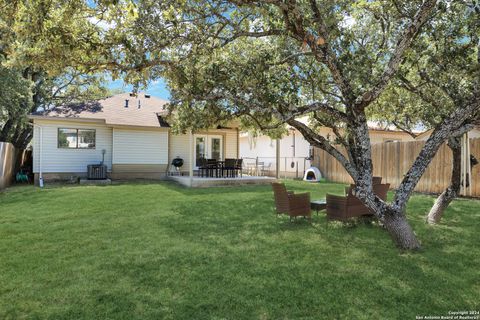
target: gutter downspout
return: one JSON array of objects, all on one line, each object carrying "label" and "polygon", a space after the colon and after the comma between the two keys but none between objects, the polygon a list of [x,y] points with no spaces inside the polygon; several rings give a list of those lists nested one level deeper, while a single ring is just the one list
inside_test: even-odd
[{"label": "gutter downspout", "polygon": [[192,130],[190,130],[189,135],[189,178],[189,186],[192,187],[193,183],[193,176],[194,156],[193,157],[194,150],[193,152],[194,147],[193,134]]},{"label": "gutter downspout", "polygon": [[42,188],[44,187],[43,174],[43,127],[39,126],[40,134],[40,140],[39,147],[40,151],[39,156],[39,184],[40,188]]},{"label": "gutter downspout", "polygon": [[39,130],[39,152],[38,150],[39,158],[39,187],[42,188],[44,187],[43,174],[43,129],[40,125],[33,123],[33,127],[35,128],[36,126]]}]

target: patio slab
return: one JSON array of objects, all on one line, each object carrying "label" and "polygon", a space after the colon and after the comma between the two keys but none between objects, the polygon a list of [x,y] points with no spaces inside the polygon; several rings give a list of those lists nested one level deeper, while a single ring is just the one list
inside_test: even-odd
[{"label": "patio slab", "polygon": [[189,187],[199,188],[221,186],[227,186],[250,185],[262,185],[269,184],[276,181],[276,179],[271,177],[261,176],[247,176],[232,178],[215,178],[195,177],[191,178],[188,176],[169,176],[168,179],[176,182],[184,186]]}]

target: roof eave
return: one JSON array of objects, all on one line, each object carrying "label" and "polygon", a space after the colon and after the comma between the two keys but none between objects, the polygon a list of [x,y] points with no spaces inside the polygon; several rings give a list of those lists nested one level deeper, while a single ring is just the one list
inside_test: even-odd
[{"label": "roof eave", "polygon": [[61,117],[48,116],[36,115],[29,115],[27,116],[29,120],[38,120],[59,121],[67,121],[80,122],[99,123],[106,124],[105,119],[95,118],[81,118]]}]

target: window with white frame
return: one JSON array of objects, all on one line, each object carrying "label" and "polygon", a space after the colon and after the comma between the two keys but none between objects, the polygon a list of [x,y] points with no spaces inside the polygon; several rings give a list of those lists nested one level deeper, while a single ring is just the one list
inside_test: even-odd
[{"label": "window with white frame", "polygon": [[58,148],[75,149],[95,149],[96,143],[96,129],[85,129],[63,128],[58,128]]}]

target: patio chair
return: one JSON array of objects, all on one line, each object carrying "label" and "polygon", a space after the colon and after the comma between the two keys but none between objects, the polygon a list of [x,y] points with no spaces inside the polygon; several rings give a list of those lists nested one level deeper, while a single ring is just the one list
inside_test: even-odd
[{"label": "patio chair", "polygon": [[272,165],[271,161],[270,163],[269,161],[268,165],[263,164],[263,166],[261,168],[261,175],[263,176],[267,176],[270,172]]},{"label": "patio chair", "polygon": [[277,214],[288,214],[291,220],[293,217],[302,216],[311,220],[310,193],[294,194],[294,192],[287,191],[285,185],[281,183],[272,183],[272,188],[274,193],[275,205],[276,210]]},{"label": "patio chair", "polygon": [[[352,190],[356,185],[352,185],[346,188],[346,196],[341,196],[329,194],[326,195],[326,208],[327,218],[330,220],[336,220],[345,221],[354,217],[369,216],[373,216],[374,212],[363,204],[359,199],[352,194]],[[388,189],[389,191],[390,184],[382,184],[378,183],[373,185],[373,190],[376,195],[383,200],[386,200]]]},{"label": "patio chair", "polygon": [[213,177],[215,172],[215,177],[219,178],[218,177],[218,170],[220,169],[218,165],[218,161],[215,159],[207,159],[207,163],[208,173],[209,177]]},{"label": "patio chair", "polygon": [[240,176],[243,177],[243,172],[242,174],[243,166],[243,159],[236,159],[235,167],[234,171],[235,169],[235,176],[238,176],[238,172],[240,172]]},{"label": "patio chair", "polygon": [[263,176],[264,172],[265,163],[262,161],[260,162],[258,162],[256,168],[256,175],[259,176]]},{"label": "patio chair", "polygon": [[205,173],[208,178],[208,164],[207,159],[203,158],[201,158],[197,161],[199,161],[199,169],[201,177],[203,177]]},{"label": "patio chair", "polygon": [[[222,175],[223,177],[233,177],[236,169],[235,170],[236,166],[237,159],[230,158],[226,158],[224,162],[224,166],[222,168]],[[225,172],[226,172],[226,176],[225,176]]]}]

